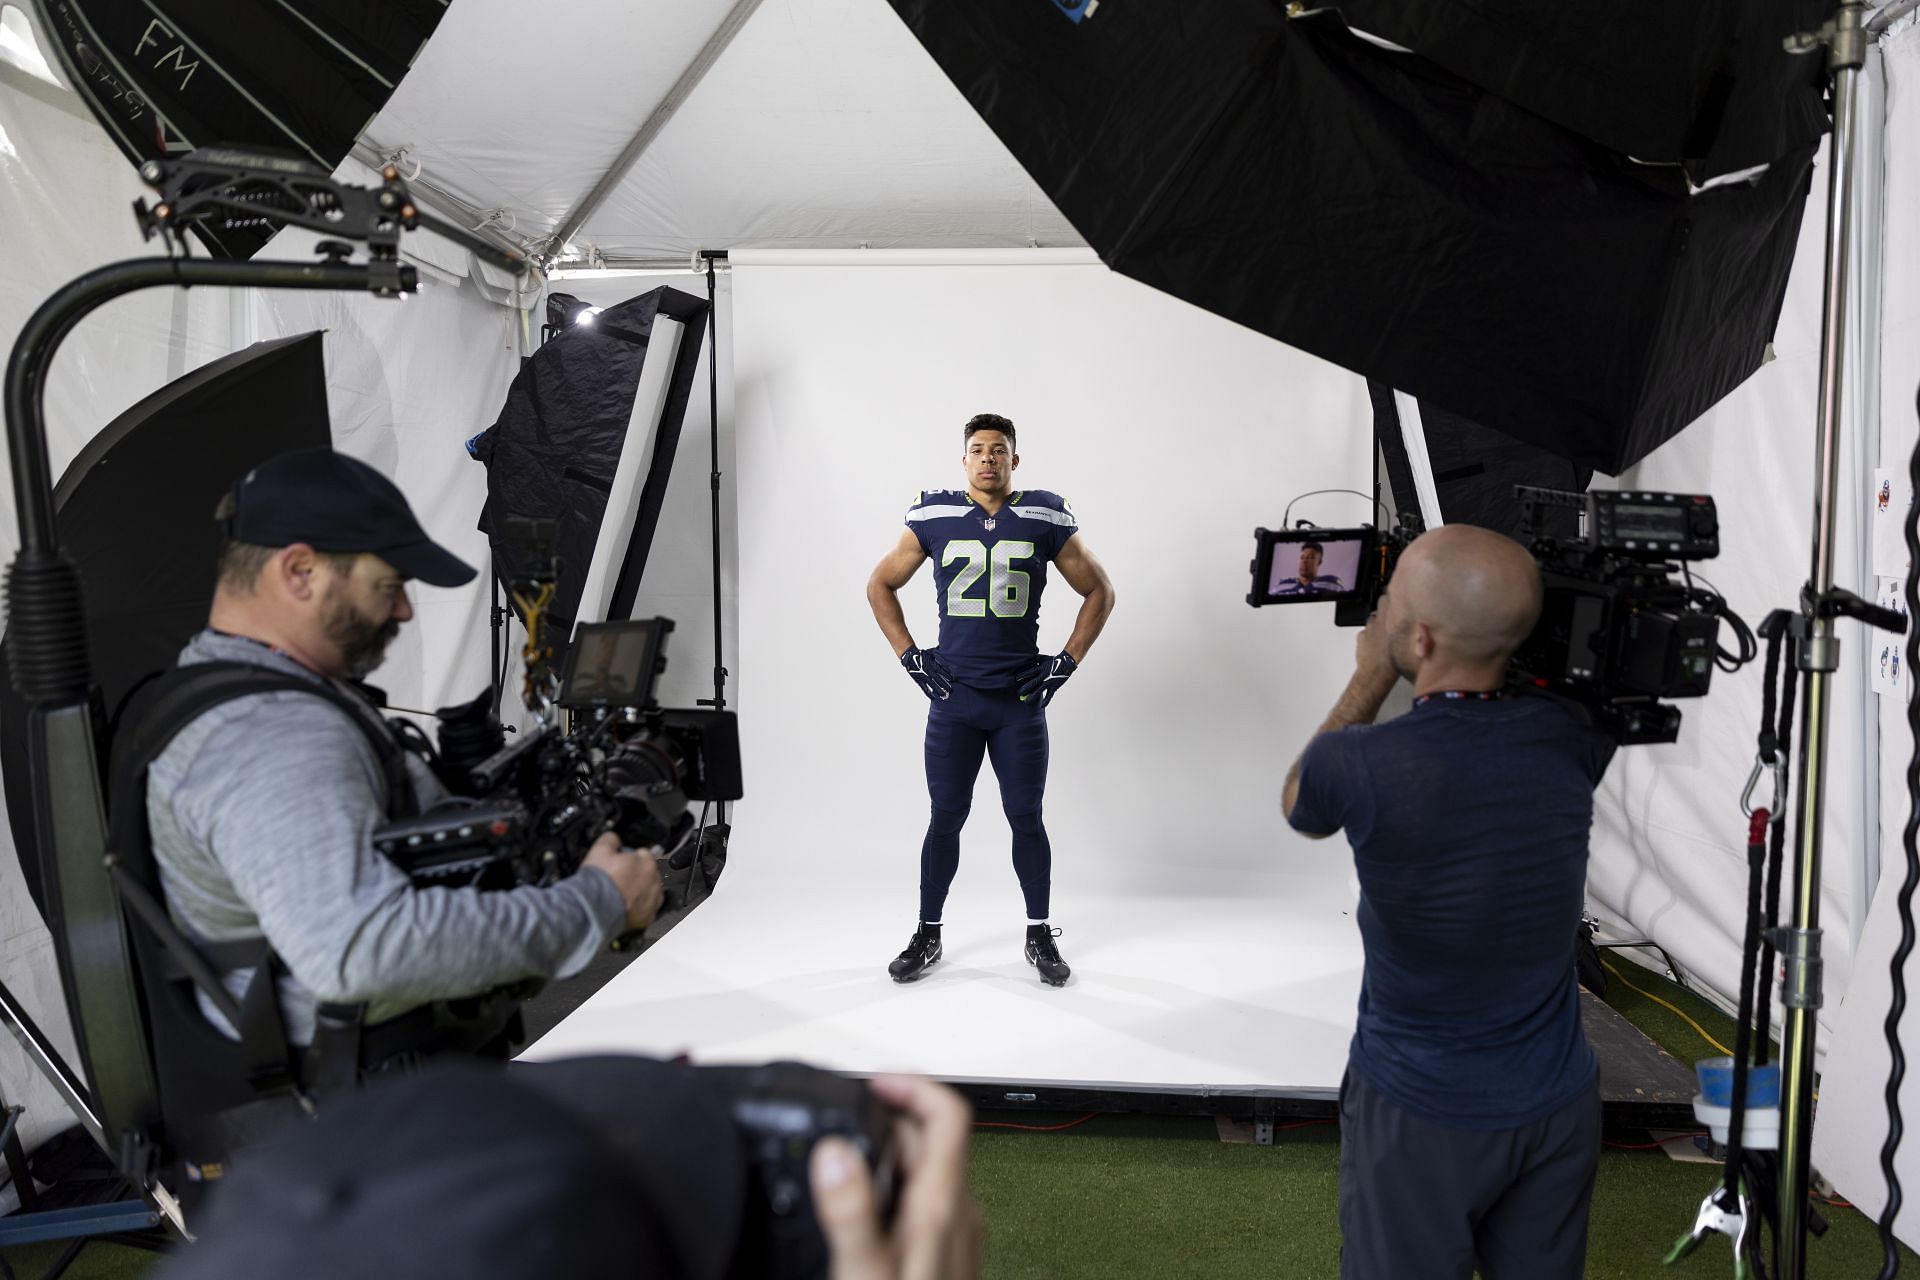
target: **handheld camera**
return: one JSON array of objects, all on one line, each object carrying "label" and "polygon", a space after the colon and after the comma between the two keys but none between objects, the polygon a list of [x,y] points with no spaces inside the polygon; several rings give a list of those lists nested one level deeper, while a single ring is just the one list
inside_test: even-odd
[{"label": "handheld camera", "polygon": [[[1713,497],[1636,491],[1579,493],[1515,485],[1530,550],[1541,570],[1545,596],[1540,621],[1509,664],[1514,682],[1579,702],[1623,744],[1671,742],[1677,737],[1681,713],[1662,700],[1705,696],[1715,666],[1739,661],[1720,651],[1719,624],[1724,617],[1748,640],[1751,634],[1717,594],[1694,585],[1686,564],[1718,556],[1719,525]],[[1334,602],[1336,625],[1365,625],[1414,532],[1361,527],[1346,529],[1257,530],[1249,605]],[[1571,510],[1580,516],[1579,535],[1552,538],[1540,532],[1552,514]]]}]

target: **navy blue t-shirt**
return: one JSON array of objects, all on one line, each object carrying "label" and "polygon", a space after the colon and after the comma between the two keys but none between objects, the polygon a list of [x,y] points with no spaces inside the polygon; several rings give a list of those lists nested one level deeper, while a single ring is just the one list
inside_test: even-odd
[{"label": "navy blue t-shirt", "polygon": [[1615,743],[1557,701],[1525,696],[1491,701],[1435,699],[1390,722],[1320,734],[1303,755],[1293,827],[1316,835],[1345,830],[1354,851],[1361,891],[1358,916],[1366,960],[1349,1067],[1397,1105],[1436,1122],[1477,1130],[1527,1125],[1569,1104],[1591,1085],[1597,1065],[1581,1030],[1575,963],[1595,788],[1611,758]]},{"label": "navy blue t-shirt", "polygon": [[1010,688],[1017,673],[1036,656],[1040,603],[1049,564],[1079,528],[1069,506],[1058,494],[1029,490],[1013,494],[997,514],[990,515],[964,491],[924,491],[906,514],[906,522],[932,561],[940,616],[938,654],[960,682],[985,691]]}]

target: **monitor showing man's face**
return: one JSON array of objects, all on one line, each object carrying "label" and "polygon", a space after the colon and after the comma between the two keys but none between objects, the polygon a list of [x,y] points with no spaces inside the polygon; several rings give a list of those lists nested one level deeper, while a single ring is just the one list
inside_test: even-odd
[{"label": "monitor showing man's face", "polygon": [[1319,575],[1324,552],[1319,546],[1310,543],[1302,545],[1298,558],[1298,578],[1304,582],[1310,582]]}]

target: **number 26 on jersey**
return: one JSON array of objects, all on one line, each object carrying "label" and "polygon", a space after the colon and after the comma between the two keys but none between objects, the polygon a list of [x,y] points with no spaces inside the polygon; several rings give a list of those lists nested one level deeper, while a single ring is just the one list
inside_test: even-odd
[{"label": "number 26 on jersey", "polygon": [[[945,610],[948,617],[978,617],[1019,618],[1027,615],[1030,597],[1030,574],[1013,567],[1016,562],[1033,559],[1037,550],[1032,541],[1002,540],[989,549],[980,540],[955,540],[947,543],[942,556],[942,567],[958,561],[965,562],[954,575],[946,591]],[[985,575],[989,579],[986,599],[971,597],[966,593]]]}]

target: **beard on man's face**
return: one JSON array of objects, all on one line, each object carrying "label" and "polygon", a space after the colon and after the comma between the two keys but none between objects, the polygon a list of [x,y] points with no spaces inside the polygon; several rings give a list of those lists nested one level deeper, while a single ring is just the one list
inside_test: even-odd
[{"label": "beard on man's face", "polygon": [[331,593],[323,621],[326,638],[339,649],[346,675],[352,679],[363,679],[381,665],[387,647],[398,634],[401,622],[393,617],[383,624],[359,612],[350,601]]}]

